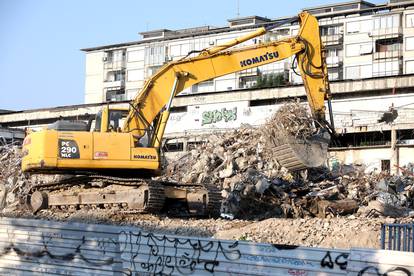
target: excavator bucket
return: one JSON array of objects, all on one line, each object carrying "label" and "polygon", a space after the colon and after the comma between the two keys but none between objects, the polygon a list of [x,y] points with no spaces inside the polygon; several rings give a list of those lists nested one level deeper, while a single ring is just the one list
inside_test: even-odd
[{"label": "excavator bucket", "polygon": [[273,151],[275,158],[280,165],[291,171],[294,171],[323,166],[327,159],[327,152],[331,137],[328,131],[319,124],[311,115],[307,108],[298,102],[292,102],[281,107],[267,122],[263,131],[263,135],[265,139],[268,149]]},{"label": "excavator bucket", "polygon": [[330,136],[327,132],[323,132],[323,133],[312,136],[311,138],[306,140],[296,139],[287,139],[285,143],[284,143],[275,147],[276,158],[280,165],[286,168],[291,171],[296,171],[311,168],[323,166],[326,160]]}]

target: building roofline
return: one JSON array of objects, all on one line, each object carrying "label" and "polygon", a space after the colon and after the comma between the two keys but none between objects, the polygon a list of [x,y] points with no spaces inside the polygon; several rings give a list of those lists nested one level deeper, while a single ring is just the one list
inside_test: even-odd
[{"label": "building roofline", "polygon": [[227,32],[231,32],[237,30],[254,29],[281,21],[280,18],[276,20],[272,20],[268,22],[245,26],[235,27],[220,27],[203,32],[199,33],[179,33],[166,37],[150,39],[141,40],[122,43],[101,46],[79,49],[82,51],[87,52],[106,49],[122,47],[137,45],[154,42],[165,41],[182,38],[189,37],[193,37],[213,34]]},{"label": "building roofline", "polygon": [[155,29],[157,30],[153,30],[140,32],[138,33],[142,35],[149,34],[159,32],[173,32],[173,30],[167,29]]},{"label": "building roofline", "polygon": [[309,7],[301,9],[304,10],[302,11],[317,9],[340,6],[352,4],[364,4],[368,6],[374,7],[377,6],[376,4],[362,0],[356,0],[354,1],[342,2],[330,4],[314,6],[315,7]]},{"label": "building roofline", "polygon": [[251,16],[247,16],[234,18],[228,19],[227,20],[228,22],[232,22],[240,20],[251,19],[257,19],[268,22],[273,20],[266,17],[259,16],[255,15]]},{"label": "building roofline", "polygon": [[13,113],[15,111],[12,110],[0,109],[0,115],[5,114]]},{"label": "building roofline", "polygon": [[[289,18],[293,18],[293,16],[284,16],[268,21],[270,22],[261,23],[253,25],[234,27],[218,27],[214,29],[199,33],[178,33],[167,37],[150,39],[140,40],[134,41],[100,46],[84,48],[80,49],[81,51],[88,52],[101,50],[115,48],[125,47],[134,45],[138,45],[147,43],[165,41],[189,37],[194,37],[219,33],[229,32],[250,29],[254,29],[271,24],[285,20]],[[345,16],[353,14],[360,14],[377,11],[377,10],[386,9],[397,7],[404,7],[409,6],[414,4],[414,0],[408,0],[403,2],[378,4],[378,5],[366,1],[360,0],[362,1],[353,1],[315,7],[309,9],[321,8],[326,7],[330,7],[347,4],[354,3],[362,3],[367,4],[372,6],[367,8],[356,10],[343,11],[335,13],[319,14],[314,15],[318,18],[323,18],[335,16],[339,14]],[[291,22],[292,24],[296,22]]]},{"label": "building roofline", "polygon": [[0,114],[0,116],[3,115],[14,114],[21,113],[34,112],[49,111],[54,112],[52,111],[67,110],[79,108],[101,106],[105,104],[116,104],[129,103],[130,101],[131,100],[126,100],[124,101],[112,101],[96,103],[81,104],[71,105],[65,105],[61,106],[40,108],[28,109],[24,110],[12,111],[5,113]]}]

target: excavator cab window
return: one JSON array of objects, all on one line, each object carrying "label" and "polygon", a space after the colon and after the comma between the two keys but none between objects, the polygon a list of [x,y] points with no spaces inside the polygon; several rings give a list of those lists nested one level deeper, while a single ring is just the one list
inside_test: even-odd
[{"label": "excavator cab window", "polygon": [[102,113],[102,111],[99,111],[96,115],[94,125],[95,125],[93,131],[96,132],[100,132],[101,130]]},{"label": "excavator cab window", "polygon": [[126,110],[109,110],[108,130],[110,132],[120,132],[121,130],[121,128],[125,120],[128,115],[128,111]]}]

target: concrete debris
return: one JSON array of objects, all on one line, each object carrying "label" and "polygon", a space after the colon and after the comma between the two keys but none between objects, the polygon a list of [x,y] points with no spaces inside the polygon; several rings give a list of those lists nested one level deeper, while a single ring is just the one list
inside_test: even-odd
[{"label": "concrete debris", "polygon": [[[275,158],[276,153],[271,150],[286,135],[302,139],[312,136],[314,132],[313,122],[306,109],[298,103],[292,103],[281,108],[263,127],[257,128],[245,126],[227,133],[215,133],[205,138],[205,142],[180,159],[170,163],[167,168],[166,179],[191,183],[207,183],[217,185],[222,191],[223,200],[222,211],[225,217],[233,216],[237,218],[252,219],[262,219],[270,217],[296,218],[311,217],[330,217],[350,215],[359,216],[391,216],[395,217],[408,216],[414,207],[414,177],[411,173],[403,176],[391,176],[384,174],[367,173],[363,166],[337,164],[331,171],[326,168],[312,169],[293,174],[279,165]],[[401,212],[388,212],[371,203],[373,201],[396,208],[406,208]],[[377,212],[371,211],[374,205],[378,207]]]},{"label": "concrete debris", "polygon": [[[402,176],[393,176],[383,173],[366,173],[364,166],[336,164],[331,170],[324,168],[310,169],[292,174],[275,160],[276,153],[270,145],[278,134],[269,130],[286,128],[289,136],[305,139],[314,134],[313,123],[305,108],[296,102],[284,107],[262,127],[258,128],[247,126],[225,133],[214,133],[205,138],[204,142],[179,159],[169,163],[163,178],[179,182],[213,184],[221,189],[223,198],[222,211],[224,218],[263,219],[272,217],[289,218],[304,218],[309,217],[330,218],[340,216],[367,217],[387,216],[392,217],[411,217],[414,213],[414,176],[411,167],[404,168]],[[20,170],[22,153],[19,147],[12,145],[0,146],[0,212],[13,211],[26,206],[28,193],[34,184],[41,182],[56,181],[59,176],[39,176],[28,178]],[[299,116],[292,116],[286,110],[292,111]]]},{"label": "concrete debris", "polygon": [[25,203],[27,192],[30,187],[30,181],[21,171],[21,164],[22,154],[21,150],[18,146],[14,145],[4,145],[0,147],[0,211],[7,210],[13,210],[25,205]]},{"label": "concrete debris", "polygon": [[268,142],[273,143],[273,146],[277,146],[286,143],[288,139],[305,140],[310,137],[315,133],[314,121],[310,113],[307,108],[297,102],[293,102],[283,105],[264,126],[259,129],[266,134]]}]

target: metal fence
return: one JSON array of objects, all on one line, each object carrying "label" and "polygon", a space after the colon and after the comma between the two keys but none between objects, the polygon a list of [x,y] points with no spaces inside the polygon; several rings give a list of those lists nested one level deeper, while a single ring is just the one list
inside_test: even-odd
[{"label": "metal fence", "polygon": [[381,248],[383,249],[401,251],[414,252],[414,223],[412,224],[383,224],[381,231]]},{"label": "metal fence", "polygon": [[414,253],[392,251],[361,249],[342,250],[338,249],[329,249],[235,241],[158,234],[145,232],[137,227],[58,222],[40,220],[0,218],[0,275],[174,275],[291,275],[295,276],[328,275],[392,275],[387,273],[394,271],[401,272],[405,275],[414,275]]}]

